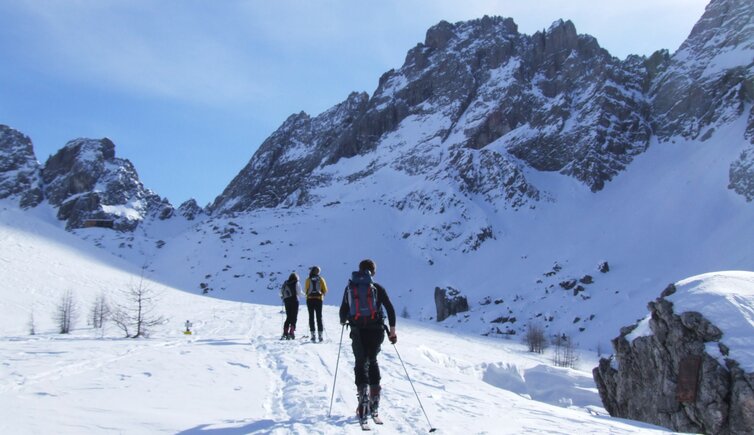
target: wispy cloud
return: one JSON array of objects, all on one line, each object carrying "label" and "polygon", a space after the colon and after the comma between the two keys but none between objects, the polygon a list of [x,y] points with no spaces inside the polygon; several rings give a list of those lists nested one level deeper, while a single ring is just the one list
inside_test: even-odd
[{"label": "wispy cloud", "polygon": [[[70,80],[88,82],[107,89],[117,88],[129,93],[214,104],[238,103],[264,98],[269,85],[262,84],[265,74],[269,74],[264,65],[256,64],[252,55],[243,50],[243,41],[229,41],[226,34],[218,32],[223,16],[196,14],[196,10],[182,10],[178,2],[172,2],[172,9],[162,2],[34,1],[21,4],[14,11],[28,29],[35,29],[21,40],[27,57],[40,69],[65,76]],[[225,10],[232,16],[233,11]]]},{"label": "wispy cloud", "polygon": [[[0,50],[7,50],[12,39],[17,57],[50,76],[135,96],[154,97],[205,105],[240,107],[283,98],[298,98],[300,107],[323,110],[353,90],[373,90],[382,71],[400,66],[407,50],[424,38],[425,29],[443,19],[453,22],[492,14],[513,17],[523,32],[533,33],[559,18],[572,19],[581,33],[591,33],[612,53],[622,57],[630,53],[647,54],[658,48],[677,48],[708,0],[634,0],[630,2],[582,0],[525,2],[517,0],[402,0],[398,1],[336,0],[307,1],[299,0],[256,1],[142,0],[26,0],[0,4]],[[680,32],[668,21],[668,15],[690,14],[679,21],[685,28]],[[670,40],[669,32],[675,32],[671,44],[657,42]]]}]

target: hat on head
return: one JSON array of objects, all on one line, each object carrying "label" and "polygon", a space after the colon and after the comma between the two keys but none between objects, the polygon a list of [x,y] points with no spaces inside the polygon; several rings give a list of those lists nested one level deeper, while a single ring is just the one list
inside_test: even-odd
[{"label": "hat on head", "polygon": [[369,259],[364,259],[366,260],[362,260],[359,264],[359,271],[369,271],[371,275],[375,275],[376,271],[376,264],[373,260]]}]

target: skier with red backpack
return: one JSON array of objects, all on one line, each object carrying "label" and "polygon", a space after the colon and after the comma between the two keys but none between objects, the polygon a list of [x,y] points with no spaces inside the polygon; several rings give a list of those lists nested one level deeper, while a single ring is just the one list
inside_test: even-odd
[{"label": "skier with red backpack", "polygon": [[[355,360],[354,372],[359,402],[357,412],[362,428],[370,414],[377,424],[381,423],[378,416],[381,387],[380,382],[381,377],[377,357],[387,329],[390,342],[394,344],[398,341],[395,329],[396,317],[394,308],[385,289],[371,278],[376,274],[376,263],[368,259],[360,262],[359,271],[353,272],[345,291],[340,310],[340,325],[349,325],[351,330],[350,334]],[[387,312],[389,331],[384,324],[383,306]]]}]

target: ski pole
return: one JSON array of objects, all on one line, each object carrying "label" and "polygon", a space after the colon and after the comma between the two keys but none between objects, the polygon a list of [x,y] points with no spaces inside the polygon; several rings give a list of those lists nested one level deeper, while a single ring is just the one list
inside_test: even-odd
[{"label": "ski pole", "polygon": [[331,418],[331,413],[334,395],[334,391],[336,382],[340,356],[342,343],[343,333],[345,329],[346,324],[343,324],[341,332],[337,358],[336,363],[336,367],[334,375],[333,385],[332,389],[331,398],[328,414],[328,418]]},{"label": "ski pole", "polygon": [[429,433],[436,432],[436,428],[432,427],[431,423],[424,408],[417,392],[409,375],[406,367],[399,353],[395,344],[393,346],[404,370],[418,401],[421,409],[430,427]]}]

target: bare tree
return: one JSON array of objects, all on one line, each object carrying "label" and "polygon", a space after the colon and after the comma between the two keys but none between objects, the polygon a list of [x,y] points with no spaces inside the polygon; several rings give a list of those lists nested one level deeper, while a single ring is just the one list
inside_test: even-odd
[{"label": "bare tree", "polygon": [[578,359],[573,341],[571,337],[564,334],[561,334],[554,337],[552,341],[554,348],[553,362],[554,362],[556,366],[574,368]]},{"label": "bare tree", "polygon": [[545,335],[544,329],[539,325],[530,323],[527,327],[526,333],[524,337],[524,340],[527,345],[530,352],[534,352],[542,354],[545,350],[547,346],[547,341]]},{"label": "bare tree", "polygon": [[110,316],[110,308],[106,296],[102,291],[95,300],[90,313],[92,325],[95,328],[103,328],[104,324]]},{"label": "bare tree", "polygon": [[165,322],[164,317],[155,313],[155,306],[158,301],[158,295],[152,288],[145,283],[142,275],[137,283],[132,285],[123,292],[123,299],[122,303],[116,305],[111,317],[112,321],[125,333],[126,337],[136,338],[148,336],[150,328]]},{"label": "bare tree", "polygon": [[63,295],[57,307],[54,318],[61,334],[68,334],[72,329],[76,319],[78,312],[77,306],[74,299],[72,290],[67,290]]},{"label": "bare tree", "polygon": [[30,312],[29,323],[28,321],[29,333],[31,335],[36,335],[36,324],[34,314],[34,309],[32,308]]},{"label": "bare tree", "polygon": [[401,317],[405,319],[410,319],[410,314],[406,306],[404,306],[401,313]]}]

